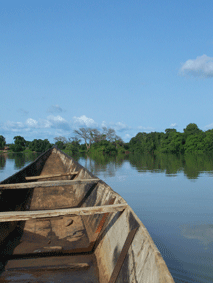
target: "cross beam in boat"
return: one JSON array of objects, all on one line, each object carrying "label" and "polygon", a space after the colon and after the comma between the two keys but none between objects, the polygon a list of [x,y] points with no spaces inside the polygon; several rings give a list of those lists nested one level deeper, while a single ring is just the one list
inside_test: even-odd
[{"label": "cross beam in boat", "polygon": [[[64,270],[71,269],[75,270],[82,269],[86,269],[90,268],[90,265],[87,263],[70,263],[66,265],[56,265],[34,266],[29,266],[9,268],[5,269],[8,271],[22,271],[20,272],[27,271],[40,271],[38,272],[49,270],[47,271],[52,270],[54,271],[59,270]],[[34,261],[35,263],[37,259],[34,259]],[[29,261],[29,260],[30,259],[26,260]],[[29,282],[31,281],[26,281]]]},{"label": "cross beam in boat", "polygon": [[[5,266],[5,270],[8,272],[12,271],[13,272],[20,272],[20,271],[24,272],[51,270],[55,271],[58,270],[62,270],[71,269],[75,270],[82,269],[86,269],[90,268],[90,264],[87,262],[72,262],[70,256],[62,256],[64,257],[54,255],[47,258],[46,257],[42,258],[43,257],[35,258],[37,257],[18,260],[14,259],[15,260],[9,260]],[[24,281],[26,282],[30,282],[29,279],[28,281]]]},{"label": "cross beam in boat", "polygon": [[78,171],[74,172],[59,174],[45,175],[35,176],[25,177],[26,180],[34,180],[48,178],[61,177],[63,176],[76,175],[78,174]]},{"label": "cross beam in boat", "polygon": [[77,185],[88,183],[92,183],[97,182],[101,179],[97,179],[97,178],[95,179],[90,179],[72,180],[62,180],[48,181],[30,182],[23,183],[5,184],[0,184],[0,190],[5,189],[26,189],[40,187],[49,187],[62,186]]},{"label": "cross beam in boat", "polygon": [[138,229],[138,227],[137,227],[131,231],[130,232],[127,237],[123,247],[121,251],[117,261],[115,265],[114,269],[111,275],[111,277],[108,283],[116,283],[119,273],[123,265],[123,263],[130,247],[136,233]]},{"label": "cross beam in boat", "polygon": [[79,216],[79,215],[83,216],[87,215],[100,214],[114,212],[122,211],[128,206],[127,202],[122,204],[117,204],[100,206],[88,207],[75,208],[63,209],[50,210],[28,211],[17,211],[1,212],[0,215],[0,222],[19,221],[24,221],[34,219],[36,219],[54,217],[64,216],[68,215],[73,216]]}]

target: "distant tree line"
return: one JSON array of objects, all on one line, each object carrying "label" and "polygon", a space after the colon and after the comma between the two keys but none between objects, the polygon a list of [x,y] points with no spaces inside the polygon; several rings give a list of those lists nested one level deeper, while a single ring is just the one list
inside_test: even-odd
[{"label": "distant tree line", "polygon": [[27,150],[38,152],[43,152],[47,150],[52,147],[52,144],[47,139],[41,140],[43,139],[35,139],[32,141],[26,141],[23,137],[19,136],[15,136],[14,139],[14,143],[9,145],[9,148],[14,152],[21,152]]},{"label": "distant tree line", "polygon": [[[170,153],[174,154],[195,153],[213,152],[213,130],[201,131],[196,124],[191,123],[186,126],[182,134],[175,129],[169,128],[164,131],[166,132],[150,132],[152,133],[139,132],[136,136],[131,139],[129,143],[124,143],[120,137],[116,133],[114,129],[104,127],[100,130],[92,128],[79,128],[78,130],[74,130],[74,137],[66,138],[62,136],[56,137],[54,139],[54,144],[50,143],[47,139],[35,139],[32,141],[26,141],[22,136],[14,136],[14,143],[9,145],[9,148],[14,152],[19,152],[28,150],[38,152],[43,152],[50,148],[55,144],[59,149],[66,151],[71,154],[77,154],[81,152],[100,153],[110,155],[116,155],[122,153],[122,154],[131,152],[134,153]],[[0,149],[3,149],[6,144],[6,139],[0,134]]]},{"label": "distant tree line", "polygon": [[[101,131],[97,129],[91,128],[81,128],[74,131],[74,137],[67,138],[62,136],[56,137],[54,139],[54,144],[51,144],[47,139],[35,139],[32,141],[27,141],[21,136],[14,136],[14,143],[8,145],[10,149],[14,152],[22,152],[27,150],[32,151],[39,152],[43,152],[49,149],[55,144],[59,149],[66,151],[71,154],[77,154],[80,152],[96,152],[111,155],[115,155],[119,153],[124,153],[128,148],[127,144],[124,143],[120,137],[116,135],[115,129],[103,127]],[[0,136],[0,149],[3,149],[6,144],[6,139],[2,136]]]},{"label": "distant tree line", "polygon": [[213,152],[213,129],[205,131],[200,130],[196,124],[190,122],[186,127],[182,133],[176,131],[176,129],[166,129],[164,134],[163,132],[139,133],[129,141],[129,152],[152,153],[171,153],[175,154],[194,153],[198,153]]}]

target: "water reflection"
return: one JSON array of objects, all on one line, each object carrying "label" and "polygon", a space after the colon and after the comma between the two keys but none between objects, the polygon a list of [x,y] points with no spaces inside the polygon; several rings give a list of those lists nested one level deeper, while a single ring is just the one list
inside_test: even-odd
[{"label": "water reflection", "polygon": [[[145,154],[131,154],[128,156],[123,155],[117,156],[110,156],[99,154],[89,154],[91,155],[75,156],[74,155],[74,159],[79,162],[80,160],[84,163],[84,167],[88,168],[95,176],[100,172],[106,172],[107,176],[115,176],[115,171],[122,167],[123,163],[128,160],[132,167],[136,168],[138,172],[142,172],[163,173],[170,177],[175,177],[178,173],[183,172],[185,176],[189,179],[197,179],[201,173],[205,172],[209,174],[209,176],[213,176],[213,154],[205,155],[184,155],[161,154],[157,155]],[[6,162],[6,158],[15,160],[15,169],[20,169],[27,164],[35,160],[39,155],[39,153],[9,153],[0,155],[0,169],[4,169]]]},{"label": "water reflection", "polygon": [[31,153],[25,153],[27,154],[19,153],[8,153],[7,156],[8,159],[11,159],[15,161],[14,168],[15,169],[20,169],[24,167],[28,163],[30,163],[34,161],[39,155],[39,153],[35,153],[33,152]]},{"label": "water reflection", "polygon": [[121,167],[122,167],[123,163],[127,158],[126,156],[111,156],[92,154],[94,155],[89,154],[91,155],[85,155],[78,159],[81,159],[81,163],[83,162],[84,165],[82,165],[94,174],[94,175],[98,175],[99,172],[102,172],[104,177],[108,176],[112,177],[116,175],[116,171]]},{"label": "water reflection", "polygon": [[148,155],[134,155],[129,155],[129,160],[133,167],[136,167],[137,170],[141,172],[147,171],[154,172],[164,172],[168,176],[176,176],[179,172],[183,171],[185,175],[188,179],[196,179],[199,177],[200,173],[207,172],[212,176],[213,168],[213,155],[184,155],[186,156],[180,155],[178,156],[170,154]]},{"label": "water reflection", "polygon": [[180,227],[182,235],[186,238],[191,239],[196,239],[200,241],[205,247],[206,251],[207,250],[208,246],[212,241],[213,243],[213,224],[202,224],[200,225],[183,225]]},{"label": "water reflection", "polygon": [[4,168],[6,164],[6,158],[5,154],[1,154],[0,157],[0,169],[4,169]]},{"label": "water reflection", "polygon": [[164,172],[168,177],[175,177],[178,173],[183,172],[185,176],[189,179],[197,179],[201,173],[206,172],[211,176],[213,176],[213,155],[184,155],[161,154],[157,155],[145,154],[131,154],[128,156],[117,156],[117,157],[101,155],[88,155],[84,156],[85,160],[85,167],[92,171],[95,175],[101,171],[104,172],[108,172],[108,176],[115,176],[115,171],[122,166],[125,160],[129,160],[130,164],[140,172],[147,172],[160,173]]}]

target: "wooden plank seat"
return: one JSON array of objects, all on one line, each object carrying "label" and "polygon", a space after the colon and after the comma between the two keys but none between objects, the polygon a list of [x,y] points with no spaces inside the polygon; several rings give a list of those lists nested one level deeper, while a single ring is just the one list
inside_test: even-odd
[{"label": "wooden plank seat", "polygon": [[13,211],[1,212],[0,215],[0,222],[19,221],[24,221],[32,219],[45,218],[62,216],[69,215],[76,216],[81,215],[81,216],[97,214],[101,214],[105,213],[122,211],[128,206],[126,202],[122,204],[117,204],[100,206],[90,207],[73,208],[65,209],[48,210],[32,211]]},{"label": "wooden plank seat", "polygon": [[62,186],[77,185],[88,183],[92,183],[97,182],[101,179],[96,178],[92,178],[90,179],[72,180],[65,180],[49,181],[31,182],[21,183],[5,184],[1,184],[0,186],[0,190],[11,189],[25,189],[43,187],[51,187]]},{"label": "wooden plank seat", "polygon": [[72,172],[61,174],[57,174],[45,175],[35,176],[25,177],[26,180],[35,180],[47,178],[63,177],[64,176],[77,175],[78,173],[78,171],[74,172]]},{"label": "wooden plank seat", "polygon": [[17,267],[8,267],[7,270],[10,271],[19,271],[36,270],[41,271],[42,269],[47,270],[53,270],[58,269],[56,270],[73,269],[79,269],[88,268],[90,267],[88,263],[68,263],[65,265],[61,265],[58,263],[54,265],[46,265],[48,264],[41,266],[35,266],[35,264],[34,262],[34,266],[26,266],[26,265],[22,267],[23,266]]}]

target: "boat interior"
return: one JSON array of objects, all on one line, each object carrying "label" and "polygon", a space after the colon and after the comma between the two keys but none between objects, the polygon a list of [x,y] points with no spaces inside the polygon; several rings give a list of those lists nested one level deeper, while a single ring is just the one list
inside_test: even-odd
[{"label": "boat interior", "polygon": [[174,282],[160,254],[144,226],[123,198],[115,192],[105,183],[55,147],[40,156],[37,160],[9,178],[0,183],[0,254],[1,258],[0,267],[0,282],[99,282],[103,283],[128,282]]}]

